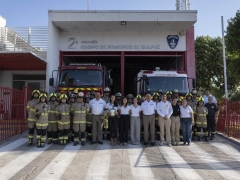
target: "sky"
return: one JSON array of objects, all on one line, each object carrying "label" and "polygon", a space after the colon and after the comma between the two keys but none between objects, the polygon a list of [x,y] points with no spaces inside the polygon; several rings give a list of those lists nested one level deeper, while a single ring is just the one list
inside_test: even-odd
[{"label": "sky", "polygon": [[[7,21],[7,26],[12,27],[39,26],[47,26],[48,20],[48,10],[87,10],[87,0],[0,0],[0,15],[4,17]],[[240,9],[240,0],[191,0],[191,10],[198,10],[197,21],[195,25],[195,36],[208,35],[212,37],[222,36],[221,23],[221,16],[224,16],[224,25],[226,30],[227,24],[227,20],[235,16],[238,9]],[[90,10],[175,10],[176,6],[176,0],[91,0],[90,6]]]}]

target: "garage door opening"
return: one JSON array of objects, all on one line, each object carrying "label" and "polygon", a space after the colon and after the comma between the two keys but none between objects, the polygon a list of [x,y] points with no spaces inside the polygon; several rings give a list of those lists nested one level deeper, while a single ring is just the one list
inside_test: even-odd
[{"label": "garage door opening", "polygon": [[161,70],[168,71],[173,69],[176,70],[184,70],[184,61],[182,55],[170,56],[140,56],[126,55],[124,58],[124,84],[121,84],[121,56],[96,56],[98,55],[90,56],[92,55],[86,56],[73,56],[63,56],[63,66],[71,65],[69,63],[94,63],[98,64],[99,63],[107,69],[110,73],[110,75],[113,80],[113,86],[111,87],[112,93],[121,92],[121,86],[124,86],[124,94],[126,95],[134,92],[134,79],[141,70],[155,70],[156,67],[160,67]]}]

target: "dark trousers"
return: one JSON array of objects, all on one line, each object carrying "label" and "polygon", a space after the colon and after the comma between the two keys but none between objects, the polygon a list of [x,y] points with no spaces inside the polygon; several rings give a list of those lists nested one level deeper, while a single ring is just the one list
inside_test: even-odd
[{"label": "dark trousers", "polygon": [[181,118],[180,120],[182,129],[183,141],[184,143],[188,142],[186,143],[191,143],[192,133],[192,119],[190,118]]},{"label": "dark trousers", "polygon": [[116,116],[110,116],[108,120],[109,124],[109,128],[110,138],[117,138],[118,123],[118,117]]},{"label": "dark trousers", "polygon": [[207,128],[205,128],[197,127],[197,134],[199,137],[201,133],[201,129],[203,129],[204,135],[205,136],[207,136],[207,131],[208,133]]},{"label": "dark trousers", "polygon": [[216,131],[215,133],[216,125],[215,120],[215,116],[207,116],[207,127],[209,135],[210,135],[210,131],[211,133],[211,135],[215,135]]},{"label": "dark trousers", "polygon": [[129,138],[128,136],[128,132],[130,127],[130,116],[128,115],[121,115],[120,118],[119,126],[120,132],[119,131],[120,139],[120,143],[124,143],[123,142],[127,143]]}]

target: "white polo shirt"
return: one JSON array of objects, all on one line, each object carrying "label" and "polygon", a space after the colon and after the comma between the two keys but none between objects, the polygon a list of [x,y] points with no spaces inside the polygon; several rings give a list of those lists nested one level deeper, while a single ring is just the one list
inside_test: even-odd
[{"label": "white polo shirt", "polygon": [[95,98],[93,99],[89,102],[89,106],[91,109],[91,113],[94,115],[101,115],[103,112],[106,105],[106,102],[100,98],[97,102],[96,98]]},{"label": "white polo shirt", "polygon": [[191,105],[190,107],[188,104],[186,108],[183,108],[182,104],[180,107],[180,117],[183,118],[191,118],[191,117],[190,113],[193,112],[192,107],[191,109]]},{"label": "white polo shirt", "polygon": [[134,105],[132,105],[130,106],[131,110],[131,116],[135,117],[139,117],[140,115],[141,110],[141,106],[138,105],[135,109]]},{"label": "white polo shirt", "polygon": [[159,116],[163,117],[167,116],[169,119],[172,114],[173,113],[172,104],[168,101],[164,102],[162,101],[158,103],[157,106],[157,112]]},{"label": "white polo shirt", "polygon": [[129,115],[129,110],[131,109],[130,106],[125,106],[127,107],[122,106],[120,107],[119,108],[121,112],[121,115]]},{"label": "white polo shirt", "polygon": [[156,107],[156,103],[154,101],[150,100],[149,103],[147,100],[145,101],[141,104],[141,110],[142,110],[144,115],[151,115],[155,114]]}]

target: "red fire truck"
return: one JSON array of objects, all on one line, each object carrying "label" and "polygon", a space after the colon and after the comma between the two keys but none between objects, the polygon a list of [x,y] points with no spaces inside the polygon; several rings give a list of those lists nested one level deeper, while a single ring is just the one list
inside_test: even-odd
[{"label": "red fire truck", "polygon": [[[92,91],[99,92],[102,94],[105,87],[109,87],[112,86],[112,80],[110,77],[109,73],[104,66],[101,66],[101,64],[87,63],[71,63],[71,64],[67,66],[59,67],[57,71],[56,90],[56,92],[65,93],[69,93],[74,91],[75,90],[81,91],[85,94]],[[54,82],[54,78],[52,76],[49,81],[49,86],[53,86]]]}]

